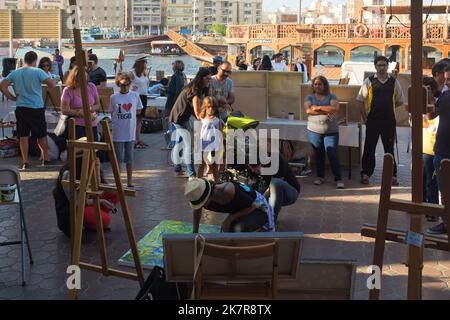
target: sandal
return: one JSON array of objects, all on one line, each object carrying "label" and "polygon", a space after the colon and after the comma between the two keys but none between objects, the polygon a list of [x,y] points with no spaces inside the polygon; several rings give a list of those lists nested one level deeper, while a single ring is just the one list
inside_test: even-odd
[{"label": "sandal", "polygon": [[144,149],[145,148],[142,144],[138,143],[135,143],[135,144],[134,148],[137,149]]}]

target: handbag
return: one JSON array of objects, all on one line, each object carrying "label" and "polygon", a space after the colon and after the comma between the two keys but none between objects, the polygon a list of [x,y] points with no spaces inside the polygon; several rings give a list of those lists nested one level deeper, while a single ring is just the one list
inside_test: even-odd
[{"label": "handbag", "polygon": [[61,114],[59,116],[58,122],[54,130],[55,135],[59,137],[67,137],[68,133],[67,134],[68,129],[67,127],[69,116]]},{"label": "handbag", "polygon": [[[72,117],[60,113],[59,116],[58,122],[54,130],[55,135],[58,137],[63,137],[66,139],[68,139],[68,120]],[[71,103],[72,105],[73,97],[70,93],[70,89],[69,92],[69,96]]]}]

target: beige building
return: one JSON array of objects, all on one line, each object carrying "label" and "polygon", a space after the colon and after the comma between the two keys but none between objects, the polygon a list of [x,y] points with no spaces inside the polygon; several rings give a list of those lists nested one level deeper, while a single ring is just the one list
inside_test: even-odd
[{"label": "beige building", "polygon": [[[262,24],[262,0],[179,0],[165,0],[166,16],[163,17],[165,30],[171,30],[189,32],[195,27],[196,31],[207,31],[208,27],[216,23],[225,25],[230,24]],[[195,23],[193,20],[195,15]]]},{"label": "beige building", "polygon": [[136,34],[141,34],[145,35],[152,34],[161,34],[162,16],[162,0],[128,0],[128,25],[133,27]]},{"label": "beige building", "polygon": [[87,27],[93,26],[108,27],[115,27],[124,28],[125,26],[126,17],[125,10],[126,8],[124,0],[98,0],[94,2],[90,0],[78,0],[77,2],[81,13],[80,18],[82,26]]},{"label": "beige building", "polygon": [[163,20],[164,30],[185,31],[192,30],[193,22],[193,0],[164,0],[163,7]]},{"label": "beige building", "polygon": [[0,0],[0,9],[13,9],[11,10],[25,9],[26,7],[26,1],[24,0]]},{"label": "beige building", "polygon": [[362,0],[349,0],[347,3],[347,22],[352,23],[352,22],[356,22],[359,20],[360,16],[361,8],[364,4],[364,1]]}]

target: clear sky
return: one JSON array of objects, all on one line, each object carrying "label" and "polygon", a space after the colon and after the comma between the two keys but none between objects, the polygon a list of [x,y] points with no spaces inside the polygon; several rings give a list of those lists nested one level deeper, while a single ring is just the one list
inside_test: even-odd
[{"label": "clear sky", "polygon": [[[263,9],[266,11],[276,11],[276,9],[284,5],[296,10],[298,9],[298,6],[299,0],[263,0]],[[302,0],[302,6],[305,7],[309,5],[309,4],[313,2],[313,0]],[[446,0],[434,0],[432,4],[444,4]],[[332,3],[340,3],[344,2],[344,0],[331,0]],[[430,0],[425,0],[423,4],[428,4],[432,1]],[[389,3],[389,0],[385,0],[385,3]],[[393,3],[395,3],[395,0],[393,0]],[[449,3],[450,5],[450,1],[448,1]]]}]

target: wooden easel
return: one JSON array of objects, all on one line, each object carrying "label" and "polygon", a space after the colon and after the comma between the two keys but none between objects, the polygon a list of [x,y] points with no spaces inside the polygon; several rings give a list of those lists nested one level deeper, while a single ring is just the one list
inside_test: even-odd
[{"label": "wooden easel", "polygon": [[[94,142],[88,98],[86,78],[84,72],[78,72],[80,88],[83,104],[83,111],[87,138],[87,142],[75,140],[75,120],[70,118],[69,127],[69,145],[70,181],[65,183],[70,185],[71,227],[71,246],[72,250],[71,265],[92,271],[99,272],[106,276],[116,276],[139,281],[141,288],[144,283],[144,275],[138,252],[129,209],[125,196],[135,196],[135,190],[124,189],[121,181],[119,167],[114,149],[109,126],[106,121],[101,121],[105,142]],[[108,262],[104,232],[100,212],[100,197],[104,191],[117,192],[120,200],[122,212],[126,226],[131,249],[137,273],[136,274],[108,268]],[[85,204],[87,196],[94,200],[94,206],[97,223],[97,232],[101,257],[101,266],[94,265],[80,262],[80,256],[84,216]],[[115,186],[100,185],[98,169],[96,163],[96,150],[107,151],[109,156],[115,181]],[[80,32],[76,22],[73,30],[74,38],[76,59],[79,70],[85,70],[87,63],[86,53],[82,49],[82,45]],[[76,151],[82,151],[82,163],[80,181],[76,180]],[[77,289],[71,289],[68,298],[77,299]],[[69,0],[69,4],[76,7],[76,0]]]},{"label": "wooden easel", "polygon": [[[406,231],[387,229],[388,222],[389,210],[400,211],[412,215],[417,215],[446,216],[450,218],[450,160],[443,160],[441,166],[441,175],[443,178],[441,182],[442,198],[443,205],[424,203],[417,203],[409,201],[391,199],[391,195],[393,171],[393,156],[387,153],[384,157],[382,180],[377,223],[376,229],[367,225],[362,228],[361,235],[368,237],[376,238],[373,261],[373,265],[378,266],[382,271],[385,245],[386,240],[402,243],[406,236]],[[425,236],[420,248],[420,254],[423,259],[423,248],[427,247],[450,252],[450,246],[448,240],[433,236],[429,237]],[[370,300],[378,300],[380,291],[381,290],[375,289],[370,290]],[[412,257],[408,254],[408,260],[405,264],[409,267],[412,261]],[[420,277],[420,282],[408,285],[422,286]],[[421,262],[419,267],[421,271],[424,263]],[[448,239],[450,239],[450,227],[448,230]]]}]

